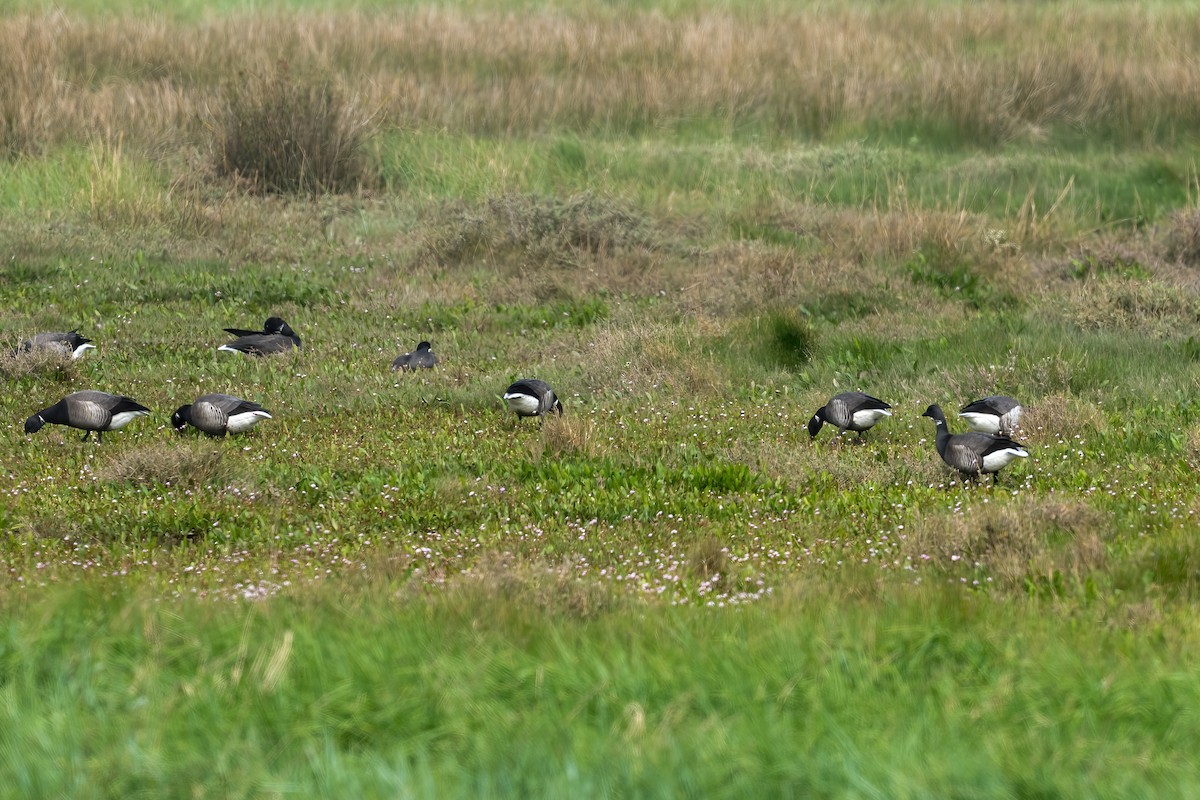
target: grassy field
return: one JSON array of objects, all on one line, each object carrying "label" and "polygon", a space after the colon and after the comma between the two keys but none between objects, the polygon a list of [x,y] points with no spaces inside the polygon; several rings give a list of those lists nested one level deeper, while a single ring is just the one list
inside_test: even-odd
[{"label": "grassy field", "polygon": [[[1184,797],[1197,793],[1200,506],[1200,233],[1195,4],[725,3],[352,3],[102,4],[7,2],[0,37],[0,797],[542,796],[947,798]],[[925,409],[998,393],[1017,395],[1028,408],[1019,437],[1032,454],[991,485],[964,484],[938,459]],[[80,388],[129,394],[155,412],[96,445],[57,425],[26,436],[24,418]],[[171,431],[171,411],[213,390],[260,401],[274,416],[249,434],[216,440]],[[896,407],[860,444],[808,437],[806,421],[832,393],[858,387]],[[305,339],[301,353],[259,360],[217,352],[226,327],[255,327],[277,313]],[[567,406],[563,418],[518,423],[499,396],[520,377],[549,380]],[[98,346],[80,361],[10,351],[33,332],[77,328]],[[419,375],[390,372],[392,358],[429,338],[443,364]]]}]

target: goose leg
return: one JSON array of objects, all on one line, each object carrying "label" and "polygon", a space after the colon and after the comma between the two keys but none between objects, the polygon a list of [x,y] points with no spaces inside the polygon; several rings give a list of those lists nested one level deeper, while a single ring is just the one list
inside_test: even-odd
[{"label": "goose leg", "polygon": [[79,440],[82,442],[87,441],[91,435],[91,431],[89,430],[90,431],[86,431],[82,438]]}]

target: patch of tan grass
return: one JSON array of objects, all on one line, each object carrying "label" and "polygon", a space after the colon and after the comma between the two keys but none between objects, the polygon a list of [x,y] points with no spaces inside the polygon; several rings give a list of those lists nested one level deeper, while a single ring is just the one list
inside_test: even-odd
[{"label": "patch of tan grass", "polygon": [[1103,411],[1093,403],[1064,392],[1055,392],[1041,397],[1035,402],[1026,404],[1021,420],[1020,435],[1023,440],[1035,444],[1041,441],[1051,441],[1056,437],[1071,438],[1078,434],[1093,436],[1107,432],[1108,423]]},{"label": "patch of tan grass", "polygon": [[597,433],[595,422],[587,418],[571,416],[569,411],[563,416],[548,416],[542,426],[542,454],[556,458],[572,457],[590,459],[599,456],[602,451],[601,441]]},{"label": "patch of tan grass", "polygon": [[999,506],[992,504],[976,507],[959,514],[917,517],[907,528],[902,554],[917,564],[929,563],[954,573],[982,570],[1002,589],[1022,590],[1031,582],[1063,576],[1079,580],[1106,563],[1104,515],[1082,502],[1040,500]]},{"label": "patch of tan grass", "polygon": [[1200,266],[1200,208],[1193,207],[1172,213],[1170,218],[1166,243],[1166,254],[1169,259],[1190,267]]},{"label": "patch of tan grass", "polygon": [[614,321],[602,326],[585,350],[589,368],[585,377],[597,394],[632,394],[639,395],[662,390],[690,396],[710,396],[724,388],[727,376],[717,368],[715,360],[696,355],[702,342],[711,341],[723,334],[724,330],[717,321],[703,317],[691,326],[668,321],[624,320]]},{"label": "patch of tan grass", "polygon": [[580,575],[571,563],[552,564],[518,557],[511,553],[484,553],[474,566],[447,581],[447,592],[474,607],[493,609],[515,609],[532,608],[571,618],[584,619],[594,618],[617,606],[621,600],[612,588]]},{"label": "patch of tan grass", "polygon": [[148,444],[120,452],[103,463],[97,474],[103,480],[144,485],[205,486],[226,483],[232,476],[232,468],[224,461],[222,448],[218,445],[199,442],[183,442],[173,441]]},{"label": "patch of tan grass", "polygon": [[57,350],[41,349],[24,352],[16,351],[6,346],[0,349],[0,378],[7,380],[16,381],[34,376],[47,377],[58,383],[65,383],[75,379],[78,368],[71,355]]},{"label": "patch of tan grass", "polygon": [[1162,338],[1173,337],[1181,330],[1193,329],[1200,321],[1200,299],[1162,281],[1130,277],[1111,277],[1083,283],[1057,301],[1067,319],[1081,328],[1091,330],[1137,331],[1149,336]]},{"label": "patch of tan grass", "polygon": [[[1198,128],[1200,77],[1187,55],[1200,47],[1190,8],[1158,4],[1031,5],[1011,2],[955,6],[906,2],[891,4],[832,3],[810,8],[779,3],[750,14],[718,8],[666,14],[659,10],[543,10],[520,14],[470,7],[420,5],[392,12],[336,11],[230,14],[199,23],[115,16],[80,17],[63,12],[6,15],[0,22],[0,148],[9,153],[33,150],[100,132],[148,143],[203,139],[208,112],[228,75],[263,75],[282,59],[300,74],[330,76],[335,86],[381,112],[384,123],[505,136],[567,127],[632,130],[699,117],[768,125],[775,130],[810,136],[896,125],[925,126],[977,143],[1038,142],[1057,129],[1087,130],[1136,141]],[[1051,211],[1030,207],[1025,216],[1035,228]],[[913,41],[921,41],[920,58],[913,58]]]}]

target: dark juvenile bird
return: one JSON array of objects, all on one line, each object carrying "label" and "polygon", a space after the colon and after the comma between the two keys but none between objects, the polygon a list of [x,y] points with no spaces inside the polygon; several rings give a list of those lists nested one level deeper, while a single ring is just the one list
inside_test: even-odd
[{"label": "dark juvenile bird", "polygon": [[882,418],[892,415],[891,406],[883,401],[859,391],[840,393],[834,396],[822,407],[816,411],[808,423],[809,438],[815,438],[824,423],[837,427],[841,436],[848,430],[858,432],[860,440],[865,431],[871,428]]},{"label": "dark juvenile bird", "polygon": [[414,351],[401,354],[392,362],[392,370],[414,370],[434,367],[438,362],[438,357],[431,351],[431,343],[427,341],[421,341]]},{"label": "dark juvenile bird", "polygon": [[263,331],[256,332],[237,329],[224,329],[228,332],[235,333],[239,337],[219,347],[218,351],[239,352],[247,355],[262,356],[288,352],[293,349],[300,349],[302,345],[300,338],[286,322],[277,317],[271,317],[265,322]]},{"label": "dark juvenile bird", "polygon": [[552,411],[559,415],[563,414],[563,407],[552,388],[546,382],[536,379],[524,379],[515,382],[508,387],[503,397],[509,408],[518,415],[518,419],[533,416],[540,417]]},{"label": "dark juvenile bird", "polygon": [[1012,433],[1018,425],[1023,409],[1017,400],[1008,396],[989,396],[964,405],[958,414],[968,425],[973,430],[986,433],[1007,435]]},{"label": "dark juvenile bird", "polygon": [[40,333],[22,342],[17,352],[28,352],[36,350],[56,351],[68,355],[73,359],[79,359],[88,349],[94,349],[95,345],[88,339],[79,334],[77,329],[67,332],[46,332]]},{"label": "dark juvenile bird", "polygon": [[183,405],[173,413],[171,421],[177,432],[182,432],[189,423],[209,436],[222,437],[229,433],[240,433],[251,429],[264,419],[272,419],[271,414],[259,404],[226,394],[212,393],[201,395],[192,404]]},{"label": "dark juvenile bird", "polygon": [[936,448],[943,461],[967,477],[973,478],[986,473],[993,474],[993,483],[997,472],[1016,459],[1028,457],[1029,453],[1023,445],[1003,436],[974,431],[955,434],[950,434],[942,408],[935,404],[929,406],[922,416],[933,418],[936,428]]},{"label": "dark juvenile bird", "polygon": [[87,431],[81,440],[86,441],[94,430],[97,435],[97,443],[101,441],[103,432],[120,430],[135,418],[149,415],[151,410],[126,396],[114,395],[98,391],[86,390],[69,394],[53,405],[29,417],[25,423],[25,433],[31,434],[39,430],[47,423],[63,425]]}]

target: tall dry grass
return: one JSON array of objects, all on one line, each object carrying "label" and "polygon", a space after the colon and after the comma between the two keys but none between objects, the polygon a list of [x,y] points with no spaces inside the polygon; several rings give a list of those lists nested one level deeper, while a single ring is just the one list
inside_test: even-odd
[{"label": "tall dry grass", "polygon": [[755,125],[787,135],[814,137],[900,130],[958,141],[993,143],[1076,132],[1124,141],[1179,141],[1200,128],[1200,22],[1189,8],[1159,4],[900,4],[839,3],[798,10],[781,4],[753,14],[705,8],[678,15],[642,10],[514,13],[427,5],[384,13],[346,12],[231,15],[193,24],[165,19],[85,18],[58,11],[42,15],[16,14],[0,18],[0,153],[36,152],[56,142],[106,136],[163,147],[204,141],[230,80],[268,75],[283,61],[299,74],[320,75],[389,124],[511,135],[567,127],[624,132],[697,119],[736,126]]}]

